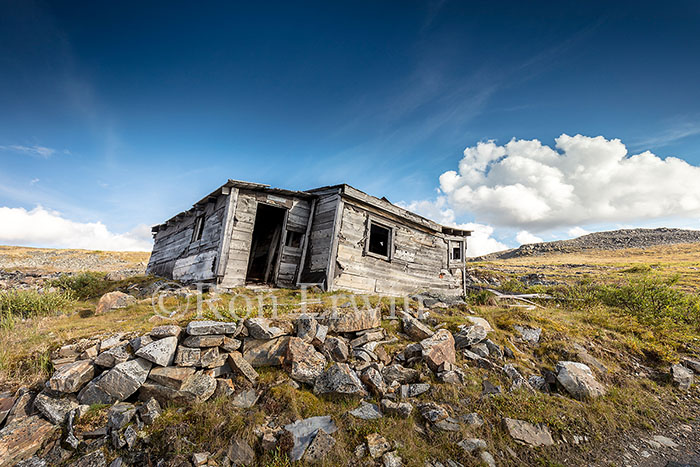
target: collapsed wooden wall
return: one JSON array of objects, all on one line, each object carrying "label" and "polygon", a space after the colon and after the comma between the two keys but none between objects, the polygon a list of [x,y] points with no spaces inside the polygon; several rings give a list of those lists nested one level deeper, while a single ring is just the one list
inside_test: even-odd
[{"label": "collapsed wooden wall", "polygon": [[[344,199],[338,235],[336,262],[332,286],[332,290],[346,290],[364,293],[401,294],[432,290],[453,294],[462,293],[462,269],[456,267],[448,268],[448,242],[442,234],[428,231],[411,226],[399,218],[370,206],[360,205]],[[391,260],[365,255],[365,245],[368,235],[368,224],[370,217],[393,229]]]},{"label": "collapsed wooden wall", "polygon": [[[218,196],[215,201],[207,203],[198,210],[193,209],[182,214],[173,221],[161,227],[155,235],[153,251],[147,269],[147,273],[183,281],[205,281],[214,279],[216,274],[215,268],[226,204],[229,196]],[[192,241],[196,219],[200,214],[204,214],[204,224],[201,240]]]},{"label": "collapsed wooden wall", "polygon": [[325,283],[332,254],[332,249],[336,226],[336,216],[340,203],[340,196],[337,189],[333,192],[320,194],[315,206],[315,211],[311,226],[303,273],[301,277],[301,283]]}]

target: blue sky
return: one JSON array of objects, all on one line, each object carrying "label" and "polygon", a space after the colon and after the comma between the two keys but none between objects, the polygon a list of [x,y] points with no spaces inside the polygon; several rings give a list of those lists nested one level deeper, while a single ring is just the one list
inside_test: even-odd
[{"label": "blue sky", "polygon": [[[643,190],[656,166],[650,162],[624,193],[609,194],[612,208],[591,208],[583,184],[570,180],[575,166],[555,163],[566,186],[573,186],[572,208],[547,206],[547,199],[562,193],[541,188],[550,182],[524,177],[522,170],[491,170],[502,163],[537,159],[523,148],[512,148],[487,162],[480,178],[469,178],[458,167],[459,161],[478,161],[463,152],[491,140],[500,148],[512,140],[537,140],[595,172],[596,157],[555,148],[555,139],[564,135],[607,138],[588,151],[603,150],[619,138],[631,155],[651,150],[658,158],[677,157],[687,162],[686,169],[660,169],[667,176],[697,174],[700,154],[700,2],[664,2],[282,2],[278,3],[178,2],[150,6],[139,3],[0,1],[0,226],[0,243],[35,245],[130,248],[147,244],[148,226],[166,220],[231,177],[299,190],[343,182],[413,208],[440,221],[483,226],[493,245],[516,245],[525,239],[565,237],[573,232],[632,225],[700,226],[700,193],[690,186],[691,198],[675,205],[671,199],[650,208],[631,196],[659,197]],[[523,187],[543,204],[539,220],[512,215],[515,200],[497,196],[495,186]],[[448,171],[457,171],[460,181],[448,186],[440,176]],[[633,164],[616,178],[618,184],[638,173]],[[683,177],[662,182],[677,186],[693,181]],[[556,210],[579,213],[568,219]],[[489,207],[506,203],[496,215]]]}]

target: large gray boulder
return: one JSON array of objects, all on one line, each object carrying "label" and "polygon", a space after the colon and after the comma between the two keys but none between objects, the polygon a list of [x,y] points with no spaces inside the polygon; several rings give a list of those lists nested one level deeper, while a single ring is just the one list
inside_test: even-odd
[{"label": "large gray boulder", "polygon": [[283,365],[287,368],[292,379],[303,383],[312,384],[323,371],[326,365],[326,358],[310,344],[305,342],[300,337],[291,337],[288,344],[286,357]]},{"label": "large gray boulder", "polygon": [[84,404],[112,403],[118,401],[124,400],[136,392],[146,380],[152,366],[151,362],[141,358],[137,358],[117,365],[113,368],[88,384],[80,393],[78,397],[79,401]]},{"label": "large gray boulder", "polygon": [[75,396],[59,397],[50,394],[44,391],[37,395],[34,401],[34,408],[40,412],[47,420],[56,425],[62,425],[64,424],[69,413],[78,406]]},{"label": "large gray boulder", "polygon": [[316,394],[358,395],[359,396],[365,396],[366,392],[357,374],[345,363],[334,363],[316,379],[313,391]]},{"label": "large gray boulder", "polygon": [[556,377],[558,382],[574,397],[578,399],[585,399],[594,398],[605,394],[605,389],[603,385],[596,380],[588,366],[578,362],[563,361],[557,363],[556,368],[557,373]]},{"label": "large gray boulder", "polygon": [[148,381],[141,386],[139,393],[139,399],[146,401],[152,398],[156,399],[161,405],[172,403],[183,405],[191,404],[208,400],[215,393],[217,385],[216,379],[202,371],[200,371],[188,378],[179,390]]},{"label": "large gray boulder", "polygon": [[170,336],[155,341],[141,348],[136,352],[136,356],[143,358],[157,365],[164,367],[172,365],[178,345],[178,339],[174,336]]}]

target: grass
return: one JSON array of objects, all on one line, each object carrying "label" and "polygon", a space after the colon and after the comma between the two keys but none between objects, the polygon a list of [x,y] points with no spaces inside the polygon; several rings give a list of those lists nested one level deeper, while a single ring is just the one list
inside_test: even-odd
[{"label": "grass", "polygon": [[71,306],[74,301],[73,295],[69,292],[46,291],[42,292],[32,289],[26,290],[14,290],[0,291],[0,329],[13,329],[16,323],[21,320],[46,316],[59,314],[63,310]]}]

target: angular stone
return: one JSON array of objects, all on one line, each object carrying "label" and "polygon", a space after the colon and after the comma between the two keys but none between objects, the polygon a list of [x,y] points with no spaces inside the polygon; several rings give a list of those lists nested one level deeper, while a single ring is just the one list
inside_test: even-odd
[{"label": "angular stone", "polygon": [[487,380],[483,380],[482,383],[482,396],[487,396],[492,394],[496,395],[502,393],[502,389],[501,386],[497,386],[493,384],[489,381]]},{"label": "angular stone", "polygon": [[330,416],[319,416],[300,420],[284,426],[284,429],[292,436],[293,445],[289,453],[290,462],[295,462],[302,458],[307,448],[320,429],[329,435],[338,430]]},{"label": "angular stone", "polygon": [[182,331],[182,327],[175,325],[162,325],[153,328],[149,334],[153,339],[160,339],[173,336],[175,337],[179,337]]},{"label": "angular stone", "polygon": [[387,384],[390,385],[395,382],[400,384],[413,383],[418,381],[420,374],[417,370],[410,368],[403,367],[402,365],[394,364],[385,367],[382,371],[382,374]]},{"label": "angular stone", "polygon": [[296,336],[307,342],[311,343],[315,339],[318,328],[318,323],[315,319],[307,315],[303,315],[296,320]]},{"label": "angular stone", "polygon": [[599,361],[591,355],[588,352],[584,347],[579,344],[574,343],[573,346],[577,359],[602,374],[606,374],[608,371],[606,367]]},{"label": "angular stone", "polygon": [[355,372],[345,363],[334,363],[316,379],[313,391],[316,394],[356,395],[362,396],[367,395],[360,380]]},{"label": "angular stone", "polygon": [[161,415],[162,411],[161,406],[155,398],[150,398],[143,404],[139,408],[139,413],[141,418],[146,425],[150,425]]},{"label": "angular stone", "polygon": [[255,405],[259,397],[259,396],[256,390],[251,388],[242,390],[234,394],[231,398],[231,405],[238,408],[247,409]]},{"label": "angular stone", "polygon": [[34,408],[40,412],[47,420],[56,425],[64,425],[69,412],[77,408],[78,404],[74,397],[75,396],[63,397],[56,397],[44,391],[38,394],[34,401]]},{"label": "angular stone", "polygon": [[514,325],[513,327],[519,334],[521,340],[525,342],[533,345],[538,343],[541,335],[542,329],[540,328],[535,328],[528,326]]},{"label": "angular stone", "polygon": [[488,446],[484,440],[477,438],[466,438],[456,444],[462,448],[465,452],[472,453],[472,452],[485,449]]},{"label": "angular stone", "polygon": [[384,395],[387,391],[387,387],[383,377],[379,371],[375,368],[370,366],[361,374],[360,378],[363,383],[368,387],[373,394],[380,396]]},{"label": "angular stone", "polygon": [[372,433],[366,436],[366,440],[367,448],[370,456],[374,459],[380,458],[387,452],[391,450],[391,444],[382,436],[378,433]]},{"label": "angular stone", "polygon": [[681,390],[688,390],[692,385],[694,381],[694,377],[692,372],[680,364],[674,364],[671,368],[671,375],[674,385],[678,386]]},{"label": "angular stone", "polygon": [[152,369],[149,375],[149,379],[156,383],[176,390],[180,390],[185,382],[195,373],[195,369],[191,367],[157,367]]},{"label": "angular stone", "polygon": [[365,344],[372,343],[380,340],[384,338],[384,333],[383,329],[378,329],[380,330],[375,330],[363,332],[360,336],[354,339],[350,343],[350,347],[354,348],[361,346],[365,346]]},{"label": "angular stone", "polygon": [[461,430],[461,426],[459,425],[458,421],[451,417],[449,417],[446,419],[437,421],[433,424],[433,428],[437,429],[437,430],[453,432],[457,432]]},{"label": "angular stone", "polygon": [[455,347],[458,349],[463,349],[483,341],[487,336],[487,331],[483,327],[475,325],[463,327],[454,337]]},{"label": "angular stone", "polygon": [[425,393],[429,391],[431,387],[429,383],[415,383],[413,384],[405,384],[401,385],[401,391],[400,393],[402,398],[413,398]]},{"label": "angular stone", "polygon": [[150,335],[146,334],[146,335],[134,338],[129,341],[129,344],[134,352],[138,351],[140,348],[145,346],[153,342],[154,340]]},{"label": "angular stone", "polygon": [[403,312],[401,321],[403,332],[416,341],[420,341],[430,337],[435,333],[431,329],[417,319]]},{"label": "angular stone", "polygon": [[86,384],[94,378],[95,372],[95,366],[89,361],[85,361],[81,360],[62,367],[53,374],[47,385],[51,390],[68,393],[73,393],[77,392]]},{"label": "angular stone", "polygon": [[493,329],[489,322],[485,319],[480,317],[472,316],[466,316],[466,319],[474,325],[482,327],[487,333],[492,332],[493,332]]},{"label": "angular stone", "polygon": [[95,345],[88,348],[84,351],[81,354],[79,358],[81,360],[91,360],[97,357],[97,356],[99,352],[99,345]]},{"label": "angular stone", "polygon": [[378,407],[374,404],[369,403],[363,400],[358,407],[348,412],[351,415],[356,418],[367,420],[378,419],[382,417],[382,415]]},{"label": "angular stone", "polygon": [[327,336],[328,331],[328,327],[326,325],[318,324],[315,336],[312,342],[313,345],[319,348],[323,345]]},{"label": "angular stone", "polygon": [[287,348],[287,352],[284,364],[288,370],[292,379],[303,383],[312,384],[323,371],[326,365],[326,358],[310,344],[305,342],[300,337],[290,337]]},{"label": "angular stone", "polygon": [[43,445],[47,441],[60,431],[59,427],[45,420],[38,416],[29,416],[7,424],[0,432],[0,467],[10,467],[23,460],[32,457]]},{"label": "angular stone", "polygon": [[304,455],[304,460],[312,463],[317,462],[324,458],[333,448],[335,445],[336,441],[331,435],[326,433],[323,429],[319,429],[307,449]]},{"label": "angular stone", "polygon": [[15,401],[15,397],[10,393],[0,393],[0,425],[1,427],[11,410],[13,406]]},{"label": "angular stone", "polygon": [[447,419],[449,415],[445,408],[433,402],[427,402],[429,403],[420,404],[418,408],[419,408],[422,417],[426,420],[432,423],[436,423],[443,420]]},{"label": "angular stone", "polygon": [[413,410],[413,406],[407,402],[402,402],[398,403],[387,399],[382,399],[380,404],[382,410],[385,414],[395,416],[401,418],[408,418],[411,414]]},{"label": "angular stone", "polygon": [[225,361],[226,357],[221,357],[219,353],[218,347],[211,347],[202,350],[200,358],[199,366],[206,368],[214,368],[222,365]]},{"label": "angular stone", "polygon": [[120,402],[120,403],[115,404],[109,409],[108,416],[108,427],[113,431],[119,431],[129,423],[133,419],[136,414],[136,408],[133,404]]},{"label": "angular stone", "polygon": [[188,335],[217,335],[222,334],[235,335],[238,327],[237,323],[233,322],[207,321],[193,321],[188,324],[186,331]]},{"label": "angular stone", "polygon": [[338,333],[345,333],[361,331],[367,329],[377,328],[381,326],[381,312],[378,307],[377,309],[361,310],[349,312],[343,312],[333,311],[325,316],[325,323],[331,331]]},{"label": "angular stone", "polygon": [[99,354],[94,361],[94,363],[102,367],[111,368],[120,363],[128,361],[131,356],[129,352],[129,342],[122,342],[122,343]]},{"label": "angular stone", "polygon": [[482,417],[477,413],[473,412],[468,414],[463,417],[463,421],[473,428],[478,428],[484,425],[484,421]]},{"label": "angular stone", "polygon": [[217,347],[223,343],[225,336],[223,335],[203,335],[201,336],[189,336],[182,341],[182,345],[187,347],[204,348],[213,347]]},{"label": "angular stone", "polygon": [[583,399],[594,398],[605,394],[605,388],[596,380],[588,366],[577,362],[558,362],[556,366],[557,380],[572,396],[578,399]]},{"label": "angular stone", "polygon": [[480,456],[482,461],[488,467],[497,467],[496,461],[493,457],[489,452],[484,450],[480,452]]},{"label": "angular stone", "polygon": [[82,403],[90,405],[97,403],[110,403],[123,400],[127,398],[136,392],[146,380],[150,371],[152,364],[148,361],[141,358],[137,358],[117,365],[113,368],[88,384],[79,395],[78,399]]},{"label": "angular stone", "polygon": [[512,391],[518,389],[523,388],[527,389],[532,390],[532,388],[529,384],[527,380],[520,374],[513,364],[504,364],[503,369],[504,373],[508,376],[512,383],[510,390]]},{"label": "angular stone", "polygon": [[382,456],[382,467],[399,467],[403,465],[403,461],[401,457],[395,451],[391,451],[386,453]]},{"label": "angular stone", "polygon": [[447,362],[454,363],[456,358],[454,340],[452,335],[447,329],[439,329],[432,337],[425,339],[420,343],[422,347],[422,354],[423,358],[430,369],[435,372],[442,363]]},{"label": "angular stone", "polygon": [[192,459],[192,463],[193,463],[195,467],[206,465],[209,459],[210,453],[208,452],[200,452],[202,453],[197,453],[193,454]]},{"label": "angular stone", "polygon": [[554,442],[548,429],[545,425],[534,425],[528,422],[516,419],[504,418],[503,423],[506,430],[515,441],[521,444],[532,446],[550,446],[554,444]]},{"label": "angular stone", "polygon": [[476,354],[468,350],[463,350],[462,355],[467,359],[472,361],[479,367],[484,369],[491,370],[495,368],[495,365],[491,361]]},{"label": "angular stone", "polygon": [[227,453],[227,456],[232,465],[253,465],[255,461],[255,453],[247,442],[239,438],[233,438],[230,443]]},{"label": "angular stone", "polygon": [[253,367],[270,366],[278,366],[282,365],[286,353],[289,340],[289,336],[284,336],[276,339],[268,340],[245,339],[243,347],[243,356]]},{"label": "angular stone", "polygon": [[71,467],[107,467],[106,459],[104,453],[101,449],[97,450],[83,456],[73,463],[72,462]]},{"label": "angular stone", "polygon": [[161,405],[165,405],[169,403],[184,405],[205,401],[211,397],[214,393],[217,385],[215,379],[201,372],[198,372],[193,375],[185,382],[180,390],[176,390],[156,383],[147,382],[140,387],[139,398],[142,400],[147,400],[154,397]]},{"label": "angular stone", "polygon": [[155,364],[163,367],[172,365],[178,345],[178,341],[177,337],[171,336],[153,342],[141,348],[136,352],[136,356],[143,358]]},{"label": "angular stone", "polygon": [[228,357],[228,361],[229,365],[233,371],[238,373],[242,375],[252,383],[253,383],[258,379],[259,375],[249,363],[243,357],[240,352],[231,352]]},{"label": "angular stone", "polygon": [[681,362],[686,368],[690,369],[696,374],[700,374],[700,361],[699,361],[695,359],[687,358],[683,358],[682,357]]},{"label": "angular stone", "polygon": [[239,349],[242,345],[242,341],[226,336],[225,335],[222,342],[219,347],[224,351],[228,353],[233,352]]},{"label": "angular stone", "polygon": [[197,348],[191,348],[180,345],[178,346],[176,356],[174,360],[175,365],[179,366],[188,367],[198,366],[201,358],[201,349]]},{"label": "angular stone", "polygon": [[490,356],[494,357],[498,359],[503,359],[504,355],[503,356],[503,352],[499,346],[489,339],[487,339],[482,342],[486,345]]},{"label": "angular stone", "polygon": [[339,362],[343,362],[347,361],[349,354],[349,349],[345,341],[337,337],[326,337],[324,344],[324,348],[327,353],[333,361]]},{"label": "angular stone", "polygon": [[470,346],[469,350],[483,358],[485,358],[489,357],[490,353],[487,345],[483,342],[481,343],[475,344],[471,346]]},{"label": "angular stone", "polygon": [[98,314],[108,312],[114,309],[124,308],[131,304],[135,303],[136,299],[134,297],[119,291],[114,291],[103,295],[97,304],[95,313]]},{"label": "angular stone", "polygon": [[285,335],[289,335],[293,333],[293,325],[290,321],[282,320],[272,320],[265,318],[250,318],[245,320],[245,325],[248,330],[250,336],[255,339],[266,340],[274,339]]}]

